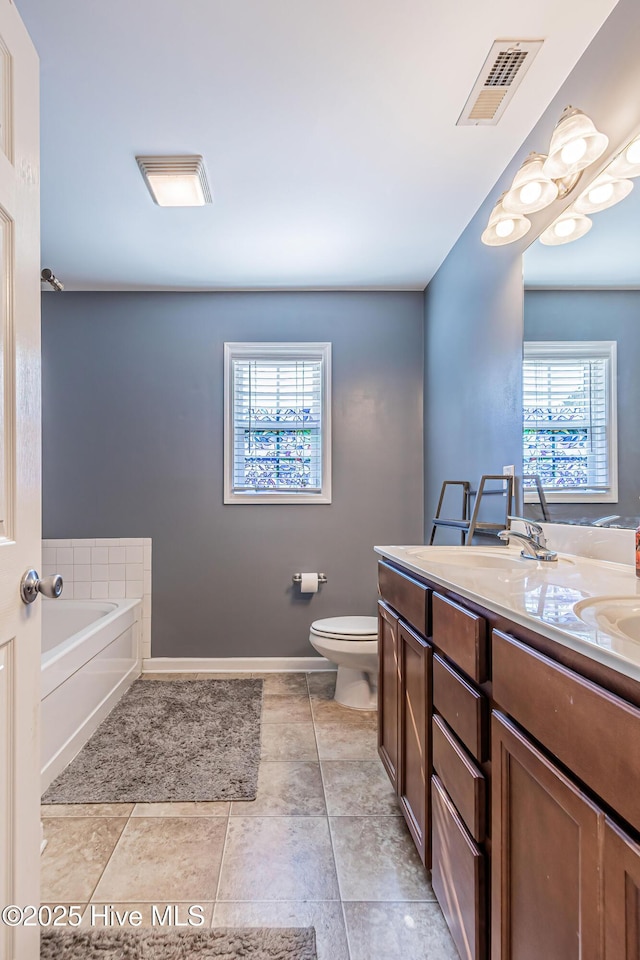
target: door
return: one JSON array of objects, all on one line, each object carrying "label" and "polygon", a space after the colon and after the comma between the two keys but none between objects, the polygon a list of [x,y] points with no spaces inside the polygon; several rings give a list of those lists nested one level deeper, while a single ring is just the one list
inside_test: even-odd
[{"label": "door", "polygon": [[431,679],[432,651],[426,641],[401,622],[398,626],[398,634],[400,673],[400,728],[399,733],[400,753],[398,794],[402,811],[423,863],[429,868],[431,855],[429,838],[430,818],[429,802],[431,769],[430,731],[431,715]]},{"label": "door", "polygon": [[494,712],[492,719],[492,905],[491,913],[492,960],[597,960],[601,955],[600,944],[601,894],[600,889],[600,839],[604,824],[604,814],[504,716]]},{"label": "door", "polygon": [[[0,906],[39,904],[39,860],[40,846],[38,725],[40,693],[40,600],[28,606],[21,601],[19,587],[22,574],[29,567],[39,568],[41,553],[40,400],[40,359],[38,58],[11,0],[0,0]],[[38,928],[14,928],[0,923],[0,957],[10,960],[35,960],[39,953]]]},{"label": "door", "polygon": [[394,788],[398,788],[399,736],[399,668],[398,645],[398,619],[383,601],[378,601],[379,672],[378,695],[378,752],[380,757]]},{"label": "door", "polygon": [[605,938],[605,960],[640,960],[640,846],[617,826],[607,819],[604,838],[604,916]]}]

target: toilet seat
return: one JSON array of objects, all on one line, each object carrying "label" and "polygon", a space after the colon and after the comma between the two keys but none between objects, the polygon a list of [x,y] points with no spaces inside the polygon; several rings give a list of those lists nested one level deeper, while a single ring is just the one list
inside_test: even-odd
[{"label": "toilet seat", "polygon": [[364,616],[347,616],[322,619],[312,623],[310,630],[311,634],[329,639],[341,640],[348,642],[368,641],[377,640],[378,635],[377,626],[377,618]]}]

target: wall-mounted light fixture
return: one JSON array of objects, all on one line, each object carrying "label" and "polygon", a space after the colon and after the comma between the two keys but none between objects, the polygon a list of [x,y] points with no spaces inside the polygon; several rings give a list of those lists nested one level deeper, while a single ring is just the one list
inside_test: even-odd
[{"label": "wall-mounted light fixture", "polygon": [[531,222],[521,214],[507,210],[504,203],[507,195],[503,195],[494,207],[489,219],[488,225],[482,235],[482,242],[487,245],[496,246],[505,245],[523,237],[531,227]]},{"label": "wall-mounted light fixture", "polygon": [[554,130],[550,143],[549,154],[544,163],[544,174],[551,179],[562,179],[584,170],[602,155],[608,146],[608,137],[597,130],[592,120],[581,111],[571,107],[566,107]]},{"label": "wall-mounted light fixture", "polygon": [[[553,133],[548,155],[533,152],[527,157],[515,176],[511,186],[492,211],[488,225],[482,235],[482,241],[489,245],[501,245],[518,240],[528,232],[531,224],[525,215],[543,210],[559,198],[564,198],[573,190],[585,169],[602,155],[608,144],[607,136],[599,132],[589,117],[581,111],[569,106],[564,111]],[[587,232],[581,220],[568,239],[552,239],[550,243],[567,242]],[[508,225],[508,217],[519,218],[511,229]],[[640,174],[640,148],[639,144],[637,161]],[[560,234],[569,226],[565,224],[560,230]]]},{"label": "wall-mounted light fixture", "polygon": [[536,212],[550,205],[558,197],[559,187],[555,182],[546,177],[543,171],[543,165],[546,158],[543,154],[531,153],[517,172],[511,187],[504,196],[503,202],[505,209],[517,213],[525,214]]}]

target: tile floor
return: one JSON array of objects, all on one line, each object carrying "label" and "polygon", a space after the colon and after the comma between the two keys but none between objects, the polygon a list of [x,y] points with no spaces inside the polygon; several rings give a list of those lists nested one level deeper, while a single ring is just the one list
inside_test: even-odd
[{"label": "tile floor", "polygon": [[257,799],[252,802],[75,805],[42,807],[48,845],[43,856],[43,903],[79,905],[88,923],[92,906],[96,924],[106,905],[120,912],[137,908],[149,923],[153,906],[176,905],[178,919],[184,922],[190,905],[201,904],[207,924],[237,926],[315,925],[319,960],[458,960],[428,878],[416,853],[376,751],[376,716],[343,708],[332,699],[335,673],[264,674],[264,695],[261,761]]}]

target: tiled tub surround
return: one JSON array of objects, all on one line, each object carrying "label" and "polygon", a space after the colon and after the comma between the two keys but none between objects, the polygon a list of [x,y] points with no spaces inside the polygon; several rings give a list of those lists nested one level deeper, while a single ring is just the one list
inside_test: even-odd
[{"label": "tiled tub surround", "polygon": [[151,657],[151,566],[152,538],[93,539],[65,539],[43,540],[42,564],[44,577],[58,572],[63,577],[64,585],[63,596],[68,599],[94,599],[99,600],[142,599],[142,658]]},{"label": "tiled tub surround", "polygon": [[[320,960],[459,960],[440,910],[376,753],[376,714],[347,710],[332,700],[336,673],[265,674],[261,762],[257,799],[253,802],[96,805],[45,807],[43,813],[48,845],[43,856],[42,902],[80,905],[87,921],[91,904],[138,909],[148,924],[152,905],[179,904],[181,919],[190,904],[203,904],[206,924],[238,926],[315,926]],[[146,682],[163,682],[161,676]]]}]

